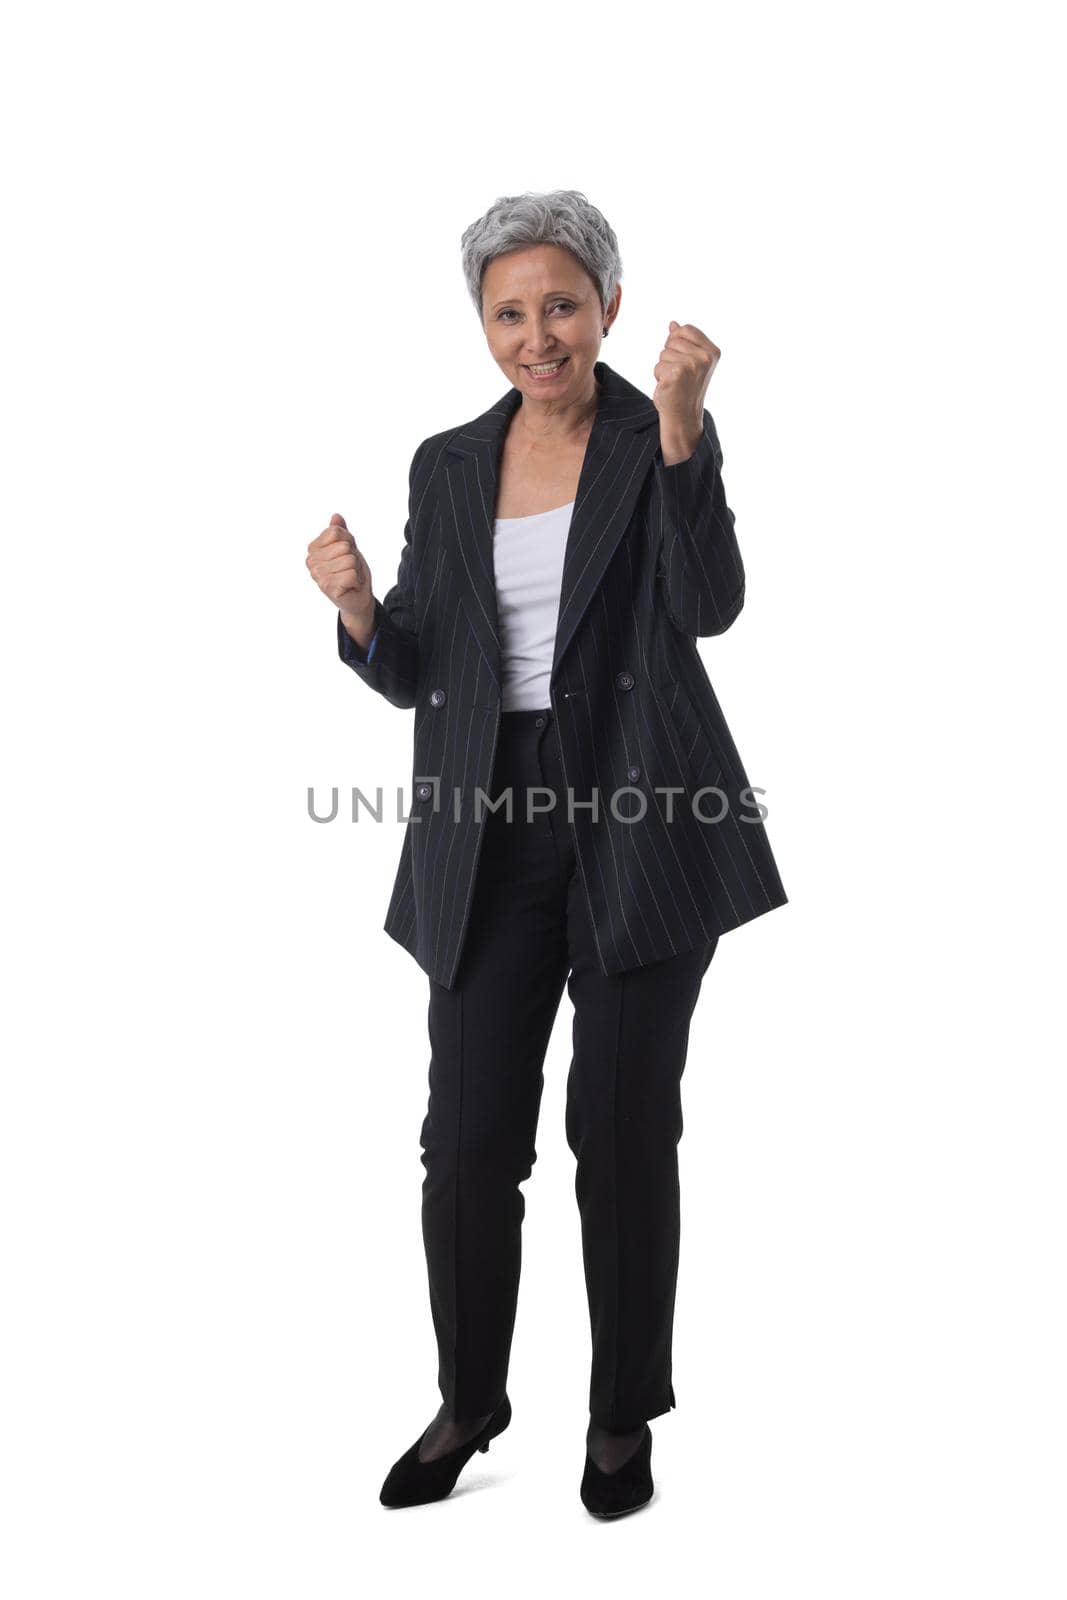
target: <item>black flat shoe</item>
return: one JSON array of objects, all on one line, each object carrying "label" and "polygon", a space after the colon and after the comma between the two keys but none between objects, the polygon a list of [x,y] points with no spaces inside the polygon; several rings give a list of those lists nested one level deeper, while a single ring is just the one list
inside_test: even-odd
[{"label": "black flat shoe", "polygon": [[418,1450],[427,1429],[391,1467],[380,1492],[381,1504],[390,1507],[402,1507],[428,1503],[445,1498],[452,1492],[461,1470],[476,1451],[487,1452],[490,1441],[508,1426],[512,1413],[510,1399],[506,1396],[479,1433],[453,1450],[428,1461],[419,1460]]},{"label": "black flat shoe", "polygon": [[654,1488],[650,1465],[652,1438],[651,1429],[646,1421],[644,1436],[634,1452],[616,1472],[605,1473],[599,1468],[587,1450],[585,1468],[580,1490],[582,1502],[591,1514],[603,1518],[620,1516],[636,1510],[651,1500]]}]

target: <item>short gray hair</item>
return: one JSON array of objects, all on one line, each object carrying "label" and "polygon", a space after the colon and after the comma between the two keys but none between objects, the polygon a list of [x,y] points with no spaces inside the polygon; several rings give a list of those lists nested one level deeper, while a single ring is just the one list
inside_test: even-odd
[{"label": "short gray hair", "polygon": [[481,321],[483,314],[481,281],[487,264],[497,256],[517,248],[545,244],[558,245],[573,254],[597,287],[603,313],[622,276],[622,264],[616,235],[600,211],[578,190],[559,190],[548,193],[532,193],[498,198],[483,216],[466,228],[461,238],[462,264],[467,287]]}]

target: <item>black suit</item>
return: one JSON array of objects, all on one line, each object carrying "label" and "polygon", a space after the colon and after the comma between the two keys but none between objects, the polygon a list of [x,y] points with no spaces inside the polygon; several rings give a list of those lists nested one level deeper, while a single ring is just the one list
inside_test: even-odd
[{"label": "black suit", "polygon": [[[601,1426],[624,1433],[675,1405],[671,1350],[681,1222],[677,1149],[682,1130],[680,1087],[693,1008],[721,933],[786,901],[764,829],[744,794],[747,779],[693,640],[725,629],[741,610],[745,579],[720,476],[721,454],[710,413],[694,456],[670,468],[662,464],[655,406],[605,364],[596,363],[602,393],[580,476],[566,549],[548,706],[503,712],[493,547],[497,465],[507,424],[522,398],[515,388],[475,421],[422,442],[412,463],[410,513],[397,583],[379,603],[370,660],[338,623],[340,656],[374,689],[415,713],[415,800],[385,928],[429,973],[430,1097],[423,1129],[423,1225],[442,1394],[451,1417],[486,1417],[505,1395],[519,1283],[524,1182],[533,1166],[545,1054],[565,983],[574,1004],[574,1052],[567,1084],[566,1136],[574,1154],[593,1351],[588,1410]],[[556,810],[528,819],[526,792],[538,785],[556,799]],[[475,788],[494,801],[510,790],[515,809],[475,816]],[[703,814],[723,821],[699,821],[688,801],[703,784],[722,789]],[[681,785],[673,810],[656,786]]]},{"label": "black suit", "polygon": [[[595,364],[601,397],[580,475],[567,543],[551,681],[551,701],[574,805],[574,844],[604,975],[617,973],[691,949],[782,904],[787,898],[748,780],[694,639],[722,632],[735,620],[744,602],[744,571],[721,476],[722,455],[713,419],[705,409],[703,437],[689,460],[666,468],[659,449],[659,414],[649,398],[601,361]],[[493,560],[493,533],[498,463],[505,430],[522,397],[513,387],[480,417],[422,441],[411,463],[409,513],[397,582],[375,606],[376,637],[370,662],[336,619],[339,655],[366,683],[399,708],[415,707],[413,798],[385,928],[435,981],[453,987],[463,949],[484,829],[475,814],[475,792],[489,793],[499,728],[501,665]],[[722,789],[728,804],[720,823],[693,816],[691,795],[705,784]],[[648,810],[637,822],[638,796],[610,797],[630,785],[643,792]],[[660,786],[682,785],[670,820]],[[709,794],[699,808],[709,819],[723,811],[724,802]],[[600,822],[588,807],[597,790]]]}]

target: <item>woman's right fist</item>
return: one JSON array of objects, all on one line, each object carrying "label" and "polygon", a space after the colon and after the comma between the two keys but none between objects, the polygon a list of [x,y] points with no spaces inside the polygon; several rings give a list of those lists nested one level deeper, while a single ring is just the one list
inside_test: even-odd
[{"label": "woman's right fist", "polygon": [[316,584],[329,599],[338,606],[344,617],[357,623],[369,621],[373,616],[375,607],[370,569],[340,513],[334,513],[326,529],[309,543],[306,564]]}]

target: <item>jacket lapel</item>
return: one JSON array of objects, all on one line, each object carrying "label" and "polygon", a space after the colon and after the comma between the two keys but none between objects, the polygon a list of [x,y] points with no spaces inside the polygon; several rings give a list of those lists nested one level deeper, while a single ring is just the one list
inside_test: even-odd
[{"label": "jacket lapel", "polygon": [[[602,391],[584,459],[567,539],[551,678],[554,683],[561,660],[629,522],[659,441],[658,413],[650,398],[601,361],[593,367]],[[523,397],[514,386],[490,408],[448,439],[439,501],[446,552],[481,649],[497,684],[501,684],[501,654],[493,558],[493,531],[500,457],[507,428]]]}]

